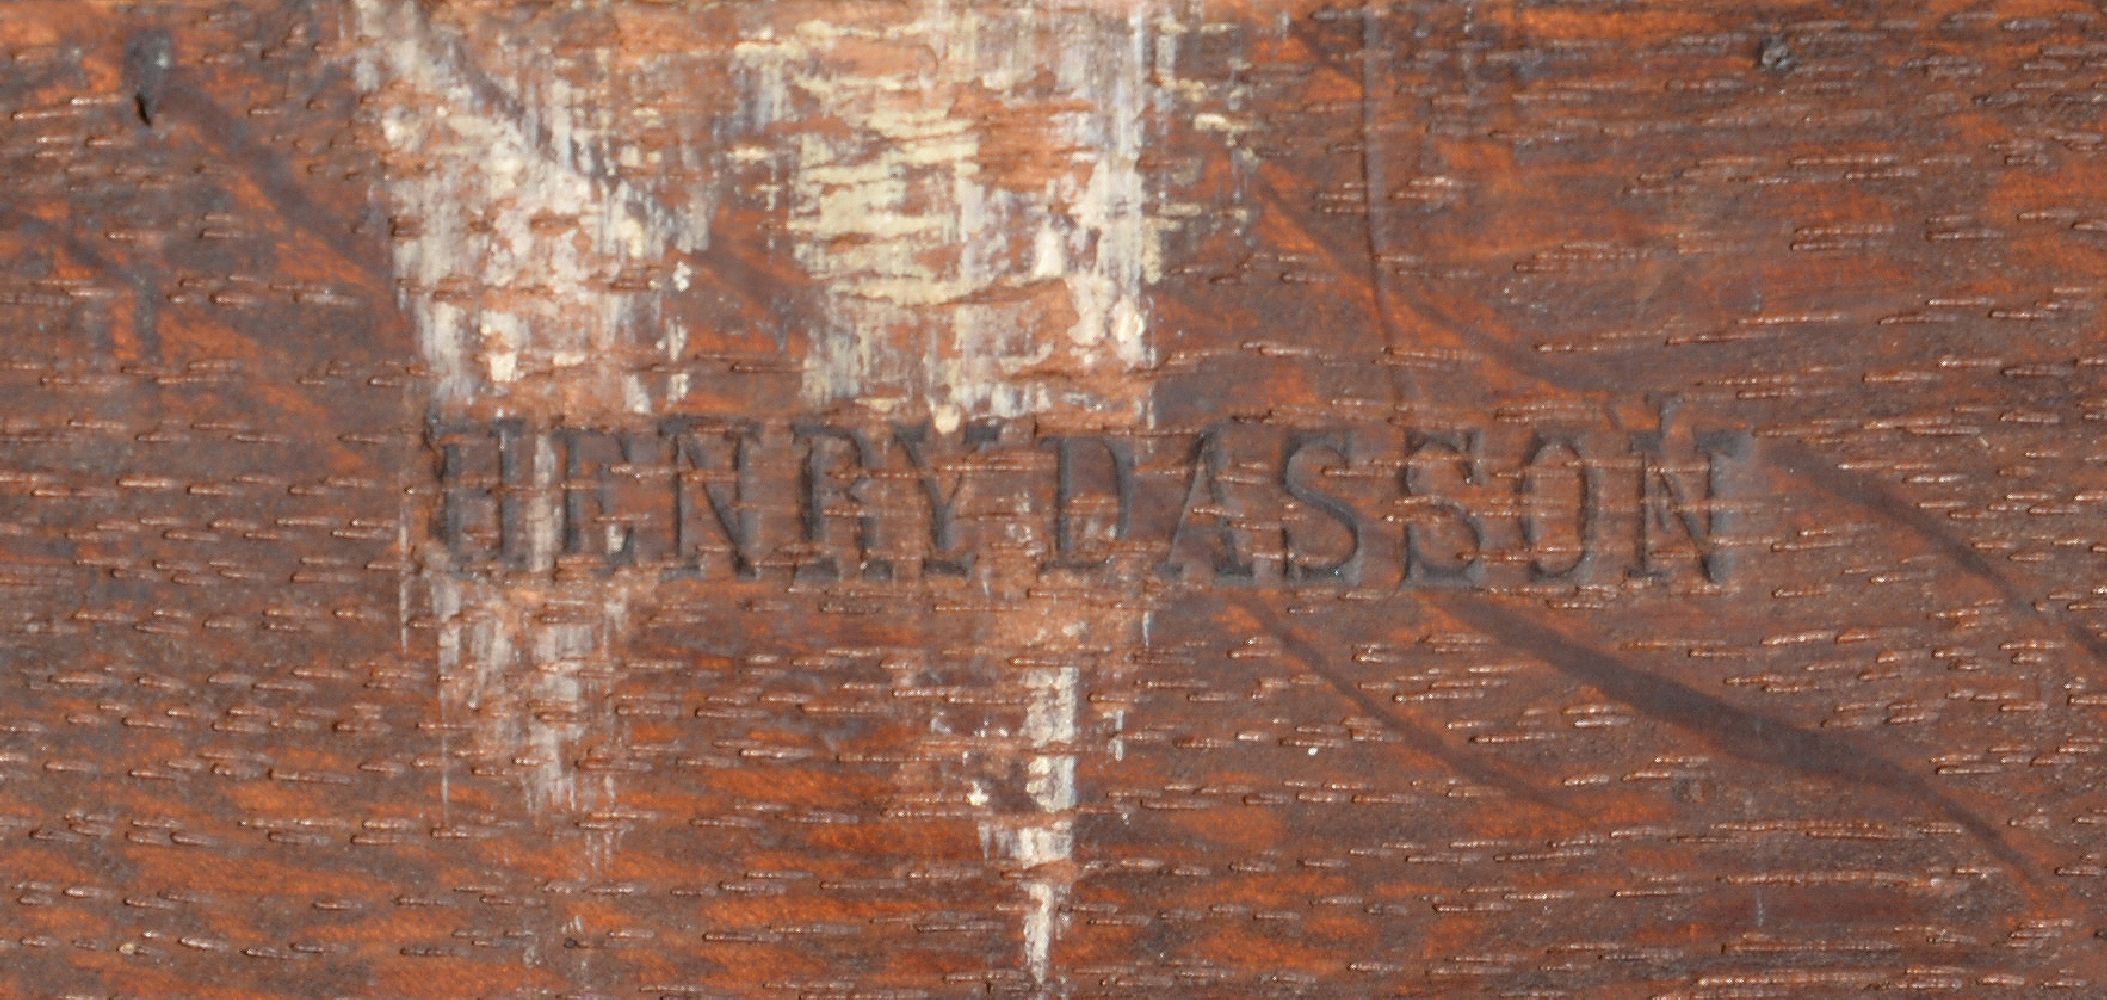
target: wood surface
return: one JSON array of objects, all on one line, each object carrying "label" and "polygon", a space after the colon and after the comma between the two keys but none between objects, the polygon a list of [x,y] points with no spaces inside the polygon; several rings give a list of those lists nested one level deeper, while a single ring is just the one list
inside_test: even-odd
[{"label": "wood surface", "polygon": [[1415,0],[1401,3],[496,0],[15,0],[0,19],[0,996],[31,998],[1635,998],[2107,997],[2107,436],[2101,275],[2107,272],[2107,12],[2077,0]]}]

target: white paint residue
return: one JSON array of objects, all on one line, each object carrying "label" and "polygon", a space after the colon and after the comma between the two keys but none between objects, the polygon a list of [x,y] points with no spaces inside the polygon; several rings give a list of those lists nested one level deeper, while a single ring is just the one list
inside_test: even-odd
[{"label": "white paint residue", "polygon": [[[384,203],[393,225],[393,266],[401,304],[413,321],[439,410],[523,413],[583,405],[644,414],[662,411],[665,396],[635,376],[637,344],[677,359],[686,333],[664,319],[660,289],[612,286],[622,269],[663,267],[669,258],[704,247],[713,194],[706,186],[690,186],[687,201],[670,205],[629,183],[614,165],[641,160],[635,147],[617,148],[606,85],[613,77],[606,48],[560,59],[542,42],[474,48],[412,0],[354,0],[350,7],[358,82],[377,108],[384,155]],[[618,655],[632,583],[607,581],[516,583],[440,572],[426,575],[426,590],[438,619],[442,715],[471,721],[473,745],[459,749],[516,771],[529,809],[537,814],[585,812],[614,804],[609,784],[580,781],[575,762],[587,737],[617,725],[584,679]],[[558,460],[542,438],[531,458],[533,489],[526,521],[529,565],[546,570],[558,547]],[[537,621],[540,607],[585,608],[580,620],[553,625]],[[588,859],[598,868],[611,844],[589,834]],[[690,276],[681,262],[668,286],[684,286]],[[443,799],[451,796],[451,762],[441,774]]]},{"label": "white paint residue", "polygon": [[525,370],[574,362],[562,376],[574,399],[624,398],[616,379],[627,343],[664,322],[654,290],[614,292],[609,282],[624,265],[658,265],[673,252],[705,247],[714,192],[696,185],[682,204],[669,205],[630,183],[612,166],[637,157],[633,147],[615,148],[608,99],[572,79],[608,80],[605,49],[561,62],[542,42],[492,48],[484,65],[467,65],[466,42],[431,22],[419,4],[405,0],[353,0],[358,82],[377,101],[386,153],[388,209],[395,226],[393,256],[401,303],[410,312],[442,406],[508,395]]},{"label": "white paint residue", "polygon": [[1024,883],[1031,904],[1023,923],[1027,967],[1042,986],[1049,980],[1051,951],[1059,908],[1066,900],[1072,876],[1066,871],[1039,872],[1045,865],[1066,865],[1073,853],[1073,811],[1077,803],[1075,783],[1079,721],[1079,670],[1073,667],[1029,670],[1025,683],[1031,693],[1023,734],[1029,743],[1026,791],[1042,814],[1041,820],[1016,831],[1013,857],[1033,872]]},{"label": "white paint residue", "polygon": [[[928,1],[891,29],[851,29],[816,24],[740,47],[736,54],[755,126],[805,117],[835,126],[803,133],[783,153],[794,258],[821,284],[826,327],[817,332],[802,384],[808,404],[905,399],[950,428],[964,416],[1020,416],[1079,410],[1147,425],[1149,393],[1136,371],[1152,361],[1143,298],[1147,267],[1157,256],[1139,160],[1152,103],[1148,13],[1138,5],[1125,13],[979,8]],[[1053,993],[1051,956],[1071,884],[1081,677],[1076,666],[1028,670],[1021,679],[1028,696],[1018,752],[1031,815],[989,814],[982,824],[982,843],[1021,868],[1028,905],[1021,926],[1024,963],[1044,994]],[[1139,633],[1129,612],[1063,607],[1030,627],[1046,638]],[[828,55],[850,41],[865,47],[893,42],[912,56],[863,75]],[[977,778],[966,797],[978,809],[991,801]],[[1005,128],[1023,132],[1003,149],[990,148]],[[1036,166],[1016,166],[1020,150],[1043,157]],[[1080,378],[1036,379],[1041,369],[1073,373]]]},{"label": "white paint residue", "polygon": [[[1139,8],[1125,16],[1088,11],[992,10],[925,2],[913,18],[881,32],[807,23],[787,36],[740,46],[736,51],[756,126],[799,115],[847,126],[803,134],[786,154],[791,235],[797,261],[825,285],[825,323],[805,372],[804,395],[815,405],[865,397],[875,389],[909,388],[972,413],[1011,416],[1076,405],[1139,416],[1140,396],[1123,398],[1032,380],[1027,371],[1050,363],[1113,373],[1149,363],[1140,291],[1152,233],[1142,211],[1146,191],[1138,165],[1148,109],[1145,20]],[[1060,150],[1059,162],[1024,176],[990,177],[989,114],[1036,105],[1026,143]],[[934,54],[900,61],[925,67],[914,74],[845,72],[826,57],[836,45],[889,42]],[[990,293],[1025,290],[1051,281],[1065,286],[1060,299],[1073,314],[1063,343],[1045,335],[1043,299]],[[1029,246],[1013,246],[1018,233],[1035,234]],[[1047,62],[1054,76],[1050,88],[1038,75]]]},{"label": "white paint residue", "polygon": [[[770,166],[783,182],[754,196],[787,216],[783,249],[815,282],[820,327],[812,331],[802,394],[816,408],[847,400],[926,411],[947,432],[968,419],[1087,412],[1100,422],[1148,426],[1147,368],[1153,361],[1143,292],[1161,257],[1140,165],[1146,121],[1164,109],[1150,72],[1165,57],[1145,6],[993,8],[918,0],[887,25],[765,27],[731,47],[735,107],[708,127],[726,145],[717,166]],[[613,272],[632,265],[665,274],[668,293],[687,292],[697,276],[678,255],[704,246],[714,195],[705,183],[671,206],[624,182],[617,169],[659,153],[613,142],[607,49],[558,58],[541,38],[483,49],[479,67],[416,0],[354,0],[359,83],[380,110],[396,273],[442,408],[499,409],[573,400],[642,415],[660,412],[687,391],[685,372],[649,385],[635,377],[635,344],[678,361],[689,334],[666,320],[659,290],[614,291]],[[593,729],[616,721],[589,717],[591,667],[617,656],[631,586],[618,580],[526,584],[431,574],[446,710],[473,720],[478,750],[517,760],[530,809],[574,811],[612,805],[613,789],[581,782],[571,761]],[[961,779],[990,853],[1018,870],[1027,905],[1020,927],[1022,960],[1044,996],[1059,992],[1051,964],[1072,882],[1083,675],[1067,664],[1004,675],[1026,695],[1020,730],[970,727],[993,750],[989,767]],[[1128,649],[1142,640],[1138,612],[1039,602],[995,624],[1005,640]],[[545,569],[554,555],[554,455],[534,455],[535,506],[529,511],[530,563]],[[539,625],[530,609],[549,602],[595,609],[584,624]],[[1019,780],[1027,803],[1006,814],[989,784]]]}]

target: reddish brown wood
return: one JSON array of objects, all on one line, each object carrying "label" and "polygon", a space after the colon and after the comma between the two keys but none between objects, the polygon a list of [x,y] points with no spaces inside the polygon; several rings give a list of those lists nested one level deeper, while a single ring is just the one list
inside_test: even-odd
[{"label": "reddish brown wood", "polygon": [[2099,328],[2107,21],[2084,2],[1177,3],[99,2],[0,8],[0,294],[0,995],[28,997],[1818,997],[1913,989],[1974,998],[2098,997],[2107,991],[2102,567],[2107,353]]}]

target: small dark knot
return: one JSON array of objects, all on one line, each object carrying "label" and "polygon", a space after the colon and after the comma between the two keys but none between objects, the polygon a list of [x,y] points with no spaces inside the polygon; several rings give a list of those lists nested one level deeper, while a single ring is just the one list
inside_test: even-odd
[{"label": "small dark knot", "polygon": [[1796,66],[1797,60],[1790,48],[1781,36],[1767,36],[1762,42],[1758,54],[1758,65],[1763,70],[1776,73],[1786,73]]},{"label": "small dark knot", "polygon": [[131,89],[134,113],[141,125],[152,129],[159,112],[169,73],[174,61],[172,40],[166,31],[154,30],[135,36],[126,46],[123,73],[126,85]]}]

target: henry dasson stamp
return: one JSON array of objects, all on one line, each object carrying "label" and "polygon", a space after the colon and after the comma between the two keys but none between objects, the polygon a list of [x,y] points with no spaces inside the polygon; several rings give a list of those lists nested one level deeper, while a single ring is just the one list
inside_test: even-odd
[{"label": "henry dasson stamp", "polygon": [[1481,587],[1688,578],[1725,585],[1734,573],[1737,494],[1754,445],[1746,431],[1706,428],[1664,406],[1651,427],[1496,422],[1475,426],[1412,427],[1389,424],[1302,426],[1235,420],[1172,432],[1056,429],[1024,421],[985,421],[940,428],[931,423],[820,417],[761,420],[678,415],[635,426],[536,426],[520,420],[431,421],[426,434],[439,482],[431,531],[447,568],[463,573],[654,571],[672,579],[910,582],[972,579],[995,558],[1045,575],[1136,575],[1182,585],[1301,587]]}]

